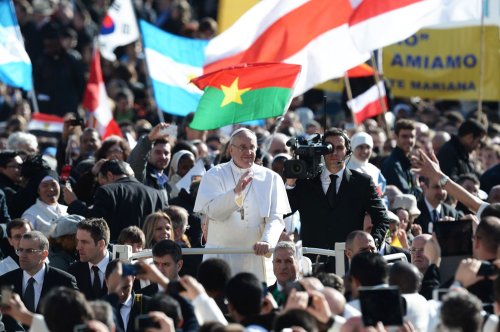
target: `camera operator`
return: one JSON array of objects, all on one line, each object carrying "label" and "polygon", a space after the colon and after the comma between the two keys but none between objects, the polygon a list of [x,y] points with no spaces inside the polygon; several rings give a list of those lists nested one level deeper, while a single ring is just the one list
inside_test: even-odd
[{"label": "camera operator", "polygon": [[[348,234],[355,230],[362,230],[365,213],[370,214],[373,224],[371,233],[375,240],[377,247],[383,242],[388,226],[389,220],[384,206],[369,175],[345,168],[345,161],[352,153],[349,139],[344,132],[333,127],[324,133],[323,144],[330,144],[333,148],[331,153],[324,155],[325,162],[320,174],[308,179],[287,179],[286,184],[289,201],[293,211],[299,211],[301,218],[301,236],[304,246],[328,249],[333,249],[336,242],[344,242]],[[330,258],[325,265],[325,271],[334,272],[335,262]]]}]

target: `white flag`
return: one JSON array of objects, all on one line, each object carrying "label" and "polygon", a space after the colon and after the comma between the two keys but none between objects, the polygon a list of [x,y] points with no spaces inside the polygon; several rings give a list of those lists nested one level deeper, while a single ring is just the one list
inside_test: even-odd
[{"label": "white flag", "polygon": [[134,11],[132,5],[131,0],[115,0],[108,10],[108,11],[102,22],[99,39],[101,53],[103,57],[111,61],[113,61],[117,58],[113,52],[117,47],[129,44],[135,41],[139,38],[139,31]]}]

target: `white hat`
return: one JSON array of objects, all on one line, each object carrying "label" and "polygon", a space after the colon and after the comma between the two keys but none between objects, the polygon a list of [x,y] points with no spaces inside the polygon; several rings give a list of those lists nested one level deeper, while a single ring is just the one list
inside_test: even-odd
[{"label": "white hat", "polygon": [[56,226],[51,234],[51,238],[57,238],[65,235],[76,234],[77,228],[78,223],[85,219],[84,217],[77,215],[65,215],[67,216],[62,216],[53,221],[53,226]]},{"label": "white hat", "polygon": [[411,194],[400,194],[395,197],[392,209],[395,210],[399,208],[405,209],[409,212],[411,216],[416,216],[418,217],[421,213],[417,206],[417,202],[415,196]]},{"label": "white hat", "polygon": [[353,150],[358,146],[364,144],[366,144],[373,148],[373,140],[371,136],[368,133],[364,132],[358,132],[351,137],[351,146]]}]

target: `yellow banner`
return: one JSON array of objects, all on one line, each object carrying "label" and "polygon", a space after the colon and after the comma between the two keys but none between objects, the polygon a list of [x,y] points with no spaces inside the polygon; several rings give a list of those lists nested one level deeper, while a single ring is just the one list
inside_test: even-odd
[{"label": "yellow banner", "polygon": [[218,14],[219,34],[226,30],[230,26],[241,16],[260,0],[219,0]]},{"label": "yellow banner", "polygon": [[[384,76],[391,82],[392,92],[395,97],[412,97],[416,96],[432,99],[440,99],[477,100],[479,96],[480,78],[480,54],[481,26],[446,29],[424,29],[402,42],[383,49],[383,66]],[[483,100],[500,100],[500,54],[499,26],[485,26],[485,35]]]}]

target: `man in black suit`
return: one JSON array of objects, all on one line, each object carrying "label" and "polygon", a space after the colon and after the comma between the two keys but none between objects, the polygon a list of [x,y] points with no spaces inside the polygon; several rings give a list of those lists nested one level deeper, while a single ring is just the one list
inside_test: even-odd
[{"label": "man in black suit", "polygon": [[80,257],[80,261],[74,263],[69,267],[68,272],[75,276],[80,291],[83,292],[88,300],[93,300],[102,298],[107,292],[106,284],[104,282],[105,273],[107,265],[112,260],[111,253],[106,249],[109,243],[110,233],[108,226],[105,220],[100,217],[95,219],[87,219],[80,222],[77,227],[76,240],[77,238],[77,249]]},{"label": "man in black suit", "polygon": [[[157,242],[152,249],[153,262],[163,275],[167,277],[170,282],[179,282],[179,272],[181,269],[183,264],[182,255],[182,249],[178,244],[171,240],[162,240]],[[137,292],[148,296],[153,297],[157,292],[166,292],[179,302],[184,322],[182,329],[184,331],[197,331],[199,327],[198,322],[194,314],[194,309],[191,303],[178,294],[169,293],[167,289],[156,283],[151,283],[151,284],[142,289]]]},{"label": "man in black suit", "polygon": [[135,276],[131,275],[124,275],[120,284],[117,288],[113,286],[113,280],[110,279],[111,274],[120,261],[117,259],[110,262],[106,268],[105,275],[107,285],[109,286],[108,293],[105,298],[113,307],[117,327],[126,332],[135,331],[135,325],[134,327],[135,318],[139,315],[147,313],[147,308],[149,303],[150,297],[142,294],[135,294],[133,291],[133,287]]},{"label": "man in black suit", "polygon": [[415,223],[421,226],[423,233],[432,233],[434,223],[440,221],[446,221],[455,220],[463,217],[463,214],[451,206],[443,202],[446,197],[446,190],[443,189],[443,185],[436,182],[432,181],[425,177],[420,177],[421,186],[423,190],[424,197],[418,201],[417,206],[421,213],[419,217],[415,221]]},{"label": "man in black suit", "polygon": [[[14,292],[20,295],[24,304],[29,311],[40,313],[40,308],[39,304],[44,295],[53,288],[60,286],[65,286],[70,288],[77,289],[77,284],[75,278],[71,275],[61,270],[51,267],[45,263],[49,249],[49,243],[47,238],[39,231],[31,231],[24,234],[16,251],[19,256],[19,262],[20,268],[7,273],[0,277],[0,285],[12,285]],[[7,331],[13,331],[18,329],[17,323],[14,320],[5,318],[4,321]]]},{"label": "man in black suit", "polygon": [[[351,153],[350,140],[344,132],[336,128],[332,128],[324,133],[323,142],[332,145],[332,152],[324,156],[325,164],[321,174],[311,179],[287,179],[287,193],[293,212],[299,210],[301,218],[301,236],[304,246],[328,249],[333,249],[336,242],[344,242],[348,234],[355,230],[362,230],[364,218],[366,212],[371,216],[373,227],[371,232],[378,246],[384,239],[388,224],[386,209],[377,193],[375,185],[369,175],[345,168],[345,161]],[[334,272],[334,262],[330,258],[325,267],[327,272]]]},{"label": "man in black suit", "polygon": [[87,207],[85,203],[77,199],[72,190],[66,187],[64,189],[64,198],[68,206],[68,213],[81,215],[87,217],[97,217],[104,218],[108,223],[110,229],[112,241],[116,241],[122,229],[134,225],[142,228],[142,224],[145,217],[151,213],[162,209],[168,207],[168,201],[163,197],[159,191],[143,184],[130,175],[130,167],[127,163],[117,160],[108,160],[102,164],[98,174],[98,180],[101,185],[96,191],[94,198],[94,203],[92,207]]}]

